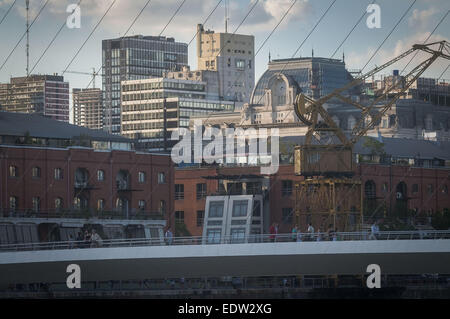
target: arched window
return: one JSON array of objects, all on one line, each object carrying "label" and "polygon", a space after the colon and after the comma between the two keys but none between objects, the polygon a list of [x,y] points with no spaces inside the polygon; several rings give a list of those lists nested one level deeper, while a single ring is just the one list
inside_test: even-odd
[{"label": "arched window", "polygon": [[375,199],[376,197],[376,185],[374,181],[372,180],[367,180],[365,184],[365,190],[364,188],[365,194],[366,199]]},{"label": "arched window", "polygon": [[32,177],[35,178],[40,178],[41,176],[41,171],[40,167],[33,167],[32,170]]},{"label": "arched window", "polygon": [[355,127],[356,123],[356,120],[351,114],[348,118],[347,124],[347,128],[350,130],[351,130]]},{"label": "arched window", "polygon": [[62,198],[59,197],[55,199],[55,210],[58,211],[62,209],[63,207],[63,202]]},{"label": "arched window", "polygon": [[120,211],[123,211],[128,209],[128,200],[126,198],[122,198],[118,197],[116,201],[116,209]]},{"label": "arched window", "polygon": [[73,205],[74,209],[79,209],[79,210],[83,209],[87,209],[88,207],[88,199],[85,197],[81,195],[74,197]]},{"label": "arched window", "polygon": [[75,172],[75,187],[78,188],[84,188],[88,186],[89,177],[89,173],[87,169],[85,168],[77,168]]},{"label": "arched window", "polygon": [[40,197],[33,197],[32,200],[32,206],[33,212],[39,212],[40,210]]},{"label": "arched window", "polygon": [[100,181],[104,181],[105,179],[105,172],[102,170],[98,170],[97,173],[97,180]]},{"label": "arched window", "polygon": [[166,211],[166,202],[163,200],[160,201],[159,212],[164,215]]},{"label": "arched window", "polygon": [[402,201],[407,200],[407,187],[405,183],[403,182],[401,182],[397,185],[396,190],[396,199]]},{"label": "arched window", "polygon": [[97,210],[99,211],[103,211],[104,209],[105,204],[105,200],[103,199],[98,199],[97,204]]},{"label": "arched window", "polygon": [[130,176],[128,171],[126,170],[120,170],[117,175],[116,178],[116,185],[118,190],[126,190],[130,189]]},{"label": "arched window", "polygon": [[12,177],[18,177],[18,168],[16,166],[12,165],[10,166],[9,167],[9,176]]},{"label": "arched window", "polygon": [[274,106],[278,106],[285,105],[286,103],[286,84],[282,78],[278,78],[272,85],[271,87],[272,97],[272,105]]},{"label": "arched window", "polygon": [[396,124],[397,119],[396,115],[390,115],[389,118],[389,127],[394,127]]},{"label": "arched window", "polygon": [[11,196],[9,199],[9,207],[11,211],[15,211],[18,207],[18,198],[15,196]]}]

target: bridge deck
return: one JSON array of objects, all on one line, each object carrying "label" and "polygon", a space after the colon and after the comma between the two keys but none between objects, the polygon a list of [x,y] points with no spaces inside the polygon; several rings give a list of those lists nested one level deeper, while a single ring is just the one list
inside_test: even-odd
[{"label": "bridge deck", "polygon": [[95,281],[145,279],[158,278],[186,278],[224,276],[265,276],[288,275],[365,274],[368,264],[380,264],[382,274],[416,274],[431,273],[450,274],[450,239],[422,239],[408,240],[374,240],[344,241],[255,243],[233,244],[111,247],[83,249],[64,249],[29,251],[12,251],[0,253],[0,284],[42,282],[65,282],[67,277],[66,268],[69,264],[75,263],[81,267],[82,281]]}]

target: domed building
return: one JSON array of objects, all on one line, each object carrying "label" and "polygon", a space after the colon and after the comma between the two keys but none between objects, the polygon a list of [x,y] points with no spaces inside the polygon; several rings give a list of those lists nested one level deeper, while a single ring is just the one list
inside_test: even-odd
[{"label": "domed building", "polygon": [[[245,104],[240,111],[213,114],[202,118],[204,124],[224,127],[235,126],[248,126],[269,127],[278,126],[289,130],[289,134],[293,133],[289,128],[296,128],[294,135],[303,134],[305,127],[298,119],[294,111],[294,102],[297,94],[302,93],[316,99],[328,94],[335,89],[343,86],[353,79],[352,75],[345,69],[345,63],[341,60],[316,57],[306,57],[302,58],[280,59],[269,61],[268,68],[258,81],[251,95],[250,102]],[[280,134],[284,135],[281,129]],[[299,126],[303,129],[298,130]]]},{"label": "domed building", "polygon": [[[297,117],[294,110],[294,102],[297,94],[302,93],[314,99],[318,99],[329,94],[334,90],[343,87],[353,80],[353,76],[346,68],[343,60],[314,57],[283,59],[269,61],[268,68],[259,79],[251,94],[250,102],[244,105],[242,109],[226,113],[222,112],[208,115],[200,118],[206,126],[210,125],[223,128],[230,127],[277,127],[281,136],[303,136],[306,132],[306,127]],[[430,79],[420,78],[405,93],[403,97],[396,101],[373,128],[367,132],[368,135],[395,138],[424,139],[439,141],[450,141],[450,135],[450,85],[436,82],[426,85]],[[331,99],[324,106],[328,111],[335,123],[344,131],[350,134],[355,126],[361,121],[369,123],[372,116],[382,109],[388,100],[383,99],[377,101],[369,115],[362,119],[362,114],[360,109],[336,99]],[[380,93],[369,95],[363,88],[373,86],[377,83],[366,82],[362,87],[356,86],[345,94],[355,101],[360,101],[364,104],[373,102],[377,98],[385,94]],[[191,127],[195,118],[191,118]]]},{"label": "domed building", "polygon": [[294,111],[294,102],[297,94],[302,93],[315,99],[319,98],[328,94],[335,89],[343,86],[353,79],[351,75],[345,68],[345,63],[341,60],[316,57],[308,57],[304,58],[282,59],[274,60],[269,62],[268,68],[259,80],[254,89],[249,104],[244,106],[243,112],[245,119],[243,119],[243,124],[265,124],[288,123],[297,123],[298,121]]}]

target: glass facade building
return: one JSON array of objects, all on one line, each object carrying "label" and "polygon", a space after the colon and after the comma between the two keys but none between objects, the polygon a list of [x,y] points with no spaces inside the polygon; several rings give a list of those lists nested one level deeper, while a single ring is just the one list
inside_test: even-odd
[{"label": "glass facade building", "polygon": [[144,79],[152,77],[161,77],[164,71],[176,71],[181,70],[183,66],[187,66],[188,60],[188,44],[177,42],[172,38],[137,35],[123,38],[102,40],[103,94],[104,129],[114,134],[120,134],[121,118],[121,81]]}]

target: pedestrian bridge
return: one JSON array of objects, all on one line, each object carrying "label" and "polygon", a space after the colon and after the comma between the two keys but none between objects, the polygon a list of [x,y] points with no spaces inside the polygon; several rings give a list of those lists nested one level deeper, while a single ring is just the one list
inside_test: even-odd
[{"label": "pedestrian bridge", "polygon": [[256,242],[246,243],[235,243],[231,237],[219,244],[202,244],[201,238],[175,238],[171,246],[159,241],[153,242],[148,239],[140,239],[104,241],[102,247],[90,248],[83,248],[83,243],[66,242],[11,245],[0,246],[0,283],[2,287],[14,283],[65,282],[68,275],[66,271],[68,264],[78,264],[81,269],[81,281],[129,280],[161,278],[190,278],[228,276],[273,276],[294,275],[365,274],[368,264],[379,264],[382,274],[450,274],[450,232],[429,231],[425,232],[381,232],[377,240],[367,240],[368,233],[338,233],[338,241],[317,241],[291,242],[290,234],[278,235],[277,242],[269,242],[269,235],[260,236]]}]

